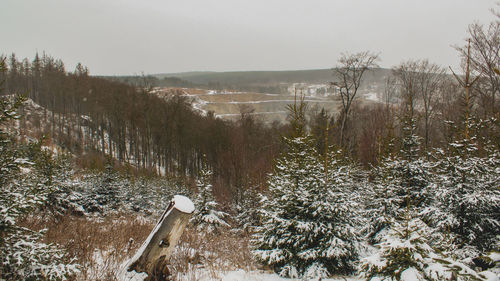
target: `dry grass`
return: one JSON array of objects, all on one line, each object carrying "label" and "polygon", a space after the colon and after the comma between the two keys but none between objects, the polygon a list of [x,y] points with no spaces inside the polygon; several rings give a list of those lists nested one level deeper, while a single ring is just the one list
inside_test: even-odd
[{"label": "dry grass", "polygon": [[[46,229],[46,242],[60,244],[81,266],[78,280],[118,280],[118,274],[121,267],[135,252],[140,246],[154,226],[154,221],[128,214],[118,214],[101,218],[92,217],[88,218],[69,215],[56,218],[42,219],[38,216],[26,218],[21,224],[35,230]],[[182,236],[170,261],[171,271],[174,275],[175,280],[197,280],[201,271],[206,276],[208,273],[212,280],[218,280],[219,274],[230,270],[243,269],[249,270],[257,268],[248,249],[249,237],[228,232],[213,234],[203,233],[187,228]]]},{"label": "dry grass", "polygon": [[93,218],[77,217],[70,215],[66,216],[44,220],[32,217],[25,220],[23,224],[32,229],[47,229],[45,237],[46,242],[60,244],[81,266],[81,273],[77,278],[83,280],[115,280],[121,264],[127,260],[138,248],[154,226],[153,223],[135,216],[125,215],[115,215],[102,218]]},{"label": "dry grass", "polygon": [[209,273],[212,280],[218,280],[220,274],[228,271],[237,269],[252,270],[257,267],[253,259],[248,246],[249,240],[248,236],[237,235],[229,232],[217,233],[201,233],[192,229],[187,229],[184,233],[171,260],[172,269],[176,274],[176,280],[197,280],[197,270],[202,270]]}]

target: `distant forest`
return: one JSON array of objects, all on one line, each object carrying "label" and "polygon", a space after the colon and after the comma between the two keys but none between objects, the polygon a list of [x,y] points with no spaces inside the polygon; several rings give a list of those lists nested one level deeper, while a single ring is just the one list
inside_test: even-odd
[{"label": "distant forest", "polygon": [[[247,91],[277,94],[288,94],[287,85],[294,83],[323,84],[332,82],[335,78],[332,69],[317,69],[313,70],[277,71],[248,71],[226,72],[193,72],[162,74],[156,74],[128,76],[101,76],[110,80],[117,81],[140,87],[167,87],[198,88],[216,90],[224,90]],[[364,85],[368,84],[377,83],[383,81],[384,77],[391,74],[391,69],[375,68],[367,71],[363,77]]]}]

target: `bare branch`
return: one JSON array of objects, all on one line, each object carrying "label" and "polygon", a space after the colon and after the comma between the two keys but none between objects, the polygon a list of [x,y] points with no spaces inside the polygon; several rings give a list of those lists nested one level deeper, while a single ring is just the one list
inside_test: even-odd
[{"label": "bare branch", "polygon": [[369,69],[373,67],[377,67],[377,62],[379,58],[378,54],[374,54],[367,51],[352,54],[346,53],[342,53],[340,58],[338,61],[338,65],[334,70],[334,77],[338,80],[332,84],[338,86],[342,104],[342,120],[340,141],[340,145],[342,146],[347,119],[349,115],[352,103],[356,96],[361,84],[364,73]]}]

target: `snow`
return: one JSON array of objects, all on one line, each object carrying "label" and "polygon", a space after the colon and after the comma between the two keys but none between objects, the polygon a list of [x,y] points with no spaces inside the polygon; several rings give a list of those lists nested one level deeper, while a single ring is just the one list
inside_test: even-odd
[{"label": "snow", "polygon": [[377,102],[380,101],[377,95],[378,94],[374,92],[370,92],[370,93],[365,94],[365,98],[366,100],[375,101]]},{"label": "snow", "polygon": [[175,195],[173,199],[174,203],[174,207],[181,211],[185,213],[190,213],[194,212],[195,208],[193,202],[188,198],[184,196],[180,195]]},{"label": "snow", "polygon": [[386,266],[387,261],[382,259],[379,254],[380,253],[374,253],[374,254],[363,259],[361,260],[365,263],[368,263],[373,265],[377,267],[382,267]]},{"label": "snow", "polygon": [[128,262],[126,261],[120,266],[120,270],[118,272],[118,280],[127,281],[142,281],[148,277],[149,276],[145,273],[138,273],[135,271],[127,271],[128,266]]},{"label": "snow", "polygon": [[484,271],[480,273],[481,275],[485,277],[485,279],[483,280],[490,281],[496,281],[500,280],[500,276],[497,276],[495,273],[487,271]]},{"label": "snow", "polygon": [[128,281],[142,281],[144,280],[149,276],[145,273],[138,273],[134,271],[130,272],[127,272],[125,269],[125,271],[121,273],[119,280]]},{"label": "snow", "polygon": [[242,270],[239,270],[237,271],[228,272],[222,279],[224,281],[240,280],[255,281],[259,280],[260,281],[265,281],[270,280],[268,281],[277,280],[288,280],[280,277],[275,274],[264,273],[254,272],[246,272]]},{"label": "snow", "polygon": [[[289,103],[293,103],[296,101],[291,99],[288,100],[282,99],[279,99],[275,100],[268,100],[248,101],[238,101],[222,102],[218,102],[218,104],[255,104],[274,103],[285,103],[283,102]],[[306,102],[323,102],[322,100],[308,99],[307,99],[303,101]]]},{"label": "snow", "polygon": [[488,255],[488,256],[491,260],[495,262],[499,262],[500,260],[500,253],[498,252],[493,252]]},{"label": "snow", "polygon": [[28,174],[32,172],[32,169],[30,168],[20,167],[20,170],[22,174]]},{"label": "snow", "polygon": [[194,96],[192,100],[192,105],[195,110],[199,112],[204,116],[208,115],[207,114],[207,111],[202,107],[209,103],[210,102],[204,101],[206,100],[201,99],[197,96]]},{"label": "snow", "polygon": [[[194,268],[187,273],[183,274],[175,274],[175,280],[184,281],[198,280],[199,281],[211,281],[215,280],[226,281],[240,281],[242,280],[249,281],[301,281],[305,279],[287,278],[282,277],[275,273],[259,270],[247,271],[242,269],[231,271],[213,271],[202,267],[196,269]],[[142,281],[147,278],[147,273],[138,273],[134,271],[129,272],[125,270],[122,270],[118,274],[119,280],[128,281]],[[320,279],[323,281],[359,281],[364,280],[357,277],[337,276],[339,277],[325,278]],[[309,280],[319,280],[317,279],[306,279]],[[122,266],[123,269],[126,267]]]},{"label": "snow", "polygon": [[[260,272],[256,271],[246,272],[242,270],[237,271],[232,271],[227,273],[220,279],[223,281],[239,281],[243,280],[250,281],[293,281],[304,280],[302,279],[295,279],[280,277],[278,274]],[[339,277],[337,278],[323,278],[320,280],[325,281],[359,281],[363,280],[355,277]],[[316,279],[310,279],[313,280],[318,280]]]},{"label": "snow", "polygon": [[418,281],[425,280],[421,275],[418,270],[413,267],[410,267],[402,272],[401,275],[401,280],[408,281]]},{"label": "snow", "polygon": [[320,84],[298,83],[294,83],[290,85],[289,85],[287,90],[290,95],[295,95],[295,93],[308,95],[311,96],[324,96],[333,95],[329,91],[331,87],[329,84]]},{"label": "snow", "polygon": [[[281,114],[285,114],[289,112],[285,111],[274,111],[272,112],[253,112],[249,114],[252,115],[260,115]],[[233,113],[231,114],[216,114],[217,117],[224,117],[237,116],[241,116],[241,113]]]},{"label": "snow", "polygon": [[[305,280],[303,279],[287,278],[281,277],[274,273],[262,271],[254,270],[256,271],[246,271],[241,269],[239,270],[223,272],[210,272],[206,269],[200,269],[186,276],[177,276],[181,277],[176,280],[183,281],[193,280],[195,276],[195,280],[202,281],[211,281],[215,280],[228,281],[239,281],[243,280],[248,281],[294,281]],[[363,280],[356,277],[346,277],[342,277],[332,278],[322,278],[321,281],[359,281]],[[309,280],[319,280],[317,279],[306,279]]]}]

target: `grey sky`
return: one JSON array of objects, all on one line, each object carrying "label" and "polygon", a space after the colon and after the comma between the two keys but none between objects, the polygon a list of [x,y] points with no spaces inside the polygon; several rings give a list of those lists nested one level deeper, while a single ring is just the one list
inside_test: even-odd
[{"label": "grey sky", "polygon": [[341,52],[368,50],[381,53],[381,66],[390,67],[410,58],[426,58],[445,66],[457,66],[459,61],[457,54],[451,45],[464,43],[467,26],[475,21],[486,24],[495,19],[488,9],[496,7],[497,0],[175,0],[84,0],[0,0],[0,54],[15,52],[18,57],[33,57],[36,51],[45,52],[64,61],[68,70],[73,70],[78,61],[90,68],[91,74],[126,74],[178,72],[200,70],[226,71],[241,70],[281,70],[323,68],[334,67]]}]

